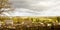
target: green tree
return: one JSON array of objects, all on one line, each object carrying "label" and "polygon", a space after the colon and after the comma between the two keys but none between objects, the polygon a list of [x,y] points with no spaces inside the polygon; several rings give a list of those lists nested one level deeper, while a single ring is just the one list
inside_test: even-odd
[{"label": "green tree", "polygon": [[60,17],[57,17],[57,21],[60,22]]}]

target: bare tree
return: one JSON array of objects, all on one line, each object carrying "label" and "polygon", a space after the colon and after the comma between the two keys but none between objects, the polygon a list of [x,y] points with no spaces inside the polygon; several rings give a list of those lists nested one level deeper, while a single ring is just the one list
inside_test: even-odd
[{"label": "bare tree", "polygon": [[0,0],[0,15],[4,15],[3,12],[8,12],[12,10],[11,3],[10,4],[9,0]]}]

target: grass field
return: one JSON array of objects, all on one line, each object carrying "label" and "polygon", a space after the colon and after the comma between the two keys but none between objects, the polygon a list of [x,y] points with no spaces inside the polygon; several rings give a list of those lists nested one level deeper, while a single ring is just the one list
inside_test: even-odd
[{"label": "grass field", "polygon": [[28,17],[24,16],[18,16],[12,17],[4,16],[0,16],[0,30],[59,30],[60,28],[60,17],[42,17],[32,16]]}]

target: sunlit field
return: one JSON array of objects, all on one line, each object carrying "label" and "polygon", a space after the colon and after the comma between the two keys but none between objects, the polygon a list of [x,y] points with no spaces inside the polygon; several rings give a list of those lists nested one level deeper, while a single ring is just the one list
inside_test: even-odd
[{"label": "sunlit field", "polygon": [[13,17],[9,16],[10,17],[6,16],[0,16],[0,30],[59,30],[60,28],[60,17],[42,17],[32,16],[28,17],[30,16],[25,17],[27,16],[17,16]]}]

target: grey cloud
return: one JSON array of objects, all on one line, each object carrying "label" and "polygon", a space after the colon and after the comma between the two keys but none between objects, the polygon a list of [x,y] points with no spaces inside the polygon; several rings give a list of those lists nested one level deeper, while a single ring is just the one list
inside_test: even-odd
[{"label": "grey cloud", "polygon": [[[59,13],[60,9],[59,5],[60,7],[60,0],[11,0],[13,4],[12,5],[16,8],[18,8],[17,12],[18,12],[18,15],[21,14],[22,14],[26,13],[30,15],[30,14],[34,15],[38,15],[36,14],[41,15],[55,15]],[[19,9],[22,8],[23,8],[22,11],[20,10]],[[30,11],[25,10],[23,9],[28,9]],[[31,12],[32,9],[33,12]],[[18,10],[20,11],[19,13]],[[58,7],[57,8],[57,6],[58,6]],[[24,11],[23,12],[23,10],[24,10]],[[56,11],[55,12],[55,10],[56,10]],[[14,14],[14,13],[13,12],[13,14]]]},{"label": "grey cloud", "polygon": [[41,1],[48,1],[46,0],[11,0],[13,4],[12,5],[16,8],[25,8],[33,10],[43,10],[47,8],[43,6],[37,6],[39,5],[35,6],[31,6],[31,4],[36,4]]}]

